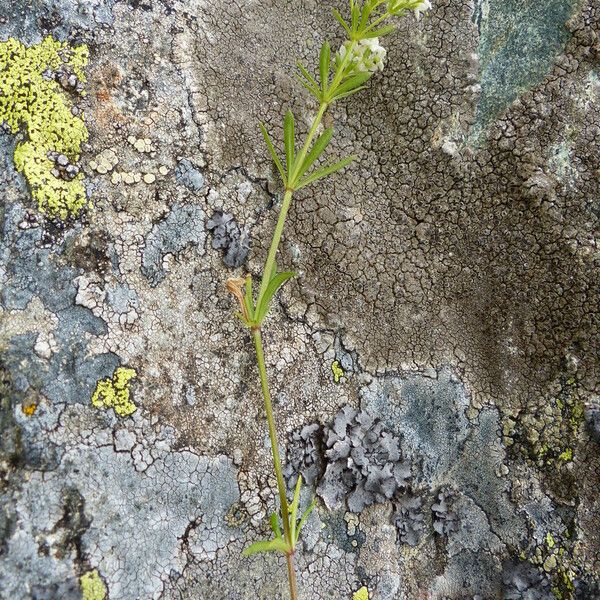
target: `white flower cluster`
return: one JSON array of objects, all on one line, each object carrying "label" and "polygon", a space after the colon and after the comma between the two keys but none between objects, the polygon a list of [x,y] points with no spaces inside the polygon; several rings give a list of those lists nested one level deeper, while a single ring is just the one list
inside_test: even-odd
[{"label": "white flower cluster", "polygon": [[419,20],[421,15],[421,13],[423,13],[431,9],[432,5],[430,0],[421,0],[421,1],[414,9],[416,19]]},{"label": "white flower cluster", "polygon": [[[350,61],[355,67],[355,71],[366,72],[383,71],[386,54],[385,48],[379,44],[379,38],[371,38],[369,39],[363,39],[357,42],[352,49]],[[347,53],[352,46],[352,42],[348,41],[343,44],[338,51],[338,60],[341,61],[345,58]]]}]

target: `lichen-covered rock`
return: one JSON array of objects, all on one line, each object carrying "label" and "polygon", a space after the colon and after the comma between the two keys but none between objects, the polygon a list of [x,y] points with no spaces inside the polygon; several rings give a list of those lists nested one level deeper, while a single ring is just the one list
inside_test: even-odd
[{"label": "lichen-covered rock", "polygon": [[[361,589],[377,600],[528,597],[597,598],[600,569],[600,461],[594,423],[599,394],[598,166],[600,162],[599,8],[596,0],[511,1],[436,0],[426,17],[398,19],[396,34],[385,38],[386,65],[357,96],[336,104],[326,117],[335,128],[330,156],[358,155],[347,171],[294,196],[280,247],[278,265],[300,276],[283,290],[264,328],[265,353],[282,450],[287,449],[289,482],[298,471],[314,482],[301,495],[305,507],[330,466],[326,490],[337,510],[318,499],[296,554],[300,593],[315,600],[347,599]],[[299,136],[308,129],[314,104],[292,77],[296,58],[314,68],[324,38],[338,50],[341,30],[320,1],[13,0],[0,3],[0,44],[15,51],[3,67],[0,89],[32,94],[21,106],[0,92],[0,112],[21,118],[0,128],[0,555],[0,594],[15,600],[93,595],[120,598],[263,600],[287,597],[285,562],[276,556],[240,557],[247,544],[270,535],[267,516],[277,510],[270,451],[252,348],[223,285],[234,267],[259,277],[275,224],[282,188],[256,124],[266,122],[281,150],[281,118],[288,105],[294,112]],[[126,386],[112,377],[123,364],[138,374],[129,381],[137,410],[124,419],[91,403],[99,381],[109,401],[126,400]],[[401,464],[411,462],[410,483],[388,476],[399,439]],[[43,192],[62,190],[57,214],[37,205]],[[347,424],[326,447],[334,421]],[[356,422],[364,412],[384,426]],[[348,0],[333,0],[332,5],[346,15]],[[69,202],[85,202],[73,220]],[[339,411],[353,405],[355,419]]]},{"label": "lichen-covered rock", "polygon": [[327,465],[317,491],[329,508],[338,508],[345,504],[350,511],[357,513],[370,505],[392,499],[399,492],[407,488],[411,475],[411,464],[403,459],[400,446],[400,439],[385,428],[382,422],[365,412],[359,412],[349,407],[344,407],[333,421],[332,425],[324,430],[324,442]]}]

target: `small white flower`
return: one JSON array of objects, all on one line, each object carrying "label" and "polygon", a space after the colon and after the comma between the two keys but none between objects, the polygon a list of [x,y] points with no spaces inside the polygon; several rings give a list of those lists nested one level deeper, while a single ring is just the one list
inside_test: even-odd
[{"label": "small white flower", "polygon": [[432,5],[430,0],[421,0],[421,1],[414,9],[416,19],[419,20],[421,15],[421,13],[423,13],[431,9]]},{"label": "small white flower", "polygon": [[[353,46],[350,60],[356,71],[365,72],[374,72],[383,70],[385,59],[387,53],[384,47],[380,45],[378,38],[362,39]],[[352,43],[348,41],[338,49],[338,61],[342,61],[351,47]]]}]

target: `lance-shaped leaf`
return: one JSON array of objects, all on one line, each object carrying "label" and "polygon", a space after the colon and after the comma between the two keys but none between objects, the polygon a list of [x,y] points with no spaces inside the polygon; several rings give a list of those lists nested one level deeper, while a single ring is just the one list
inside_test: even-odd
[{"label": "lance-shaped leaf", "polygon": [[264,124],[260,123],[260,128],[268,149],[275,164],[282,178],[284,185],[287,185],[287,177],[282,163],[273,144]]},{"label": "lance-shaped leaf", "polygon": [[296,536],[297,516],[299,506],[300,498],[300,494],[302,483],[302,477],[303,476],[299,475],[295,488],[294,495],[292,502],[290,506],[289,519],[291,536],[292,540],[296,540]]},{"label": "lance-shaped leaf", "polygon": [[333,99],[338,99],[356,92],[362,89],[364,83],[372,76],[372,72],[360,72],[350,76],[345,82],[343,82],[340,86],[336,88],[333,94]]},{"label": "lance-shaped leaf", "polygon": [[283,553],[287,553],[291,551],[291,549],[287,543],[281,538],[277,538],[272,540],[255,542],[242,552],[242,556],[247,557],[259,553],[266,552],[279,551]]},{"label": "lance-shaped leaf", "polygon": [[395,31],[396,27],[393,25],[388,25],[376,30],[370,31],[364,34],[365,39],[371,38],[382,37],[387,35]]},{"label": "lance-shaped leaf", "polygon": [[275,534],[276,538],[282,538],[282,534],[281,531],[279,524],[279,519],[277,514],[276,513],[272,513],[270,518],[270,522],[271,528]]},{"label": "lance-shaped leaf", "polygon": [[250,320],[254,320],[254,304],[252,284],[252,275],[247,275],[245,282],[245,294],[244,301]]},{"label": "lance-shaped leaf", "polygon": [[351,34],[351,29],[350,27],[343,18],[340,13],[337,9],[333,9],[332,13],[334,17],[340,24],[348,34]]},{"label": "lance-shaped leaf", "polygon": [[296,188],[298,190],[316,181],[324,178],[344,168],[357,158],[355,156],[350,156],[337,163],[316,170],[300,181]]},{"label": "lance-shaped leaf", "polygon": [[298,173],[297,178],[299,181],[303,176],[321,155],[328,145],[333,134],[333,128],[329,127],[317,139],[304,161]]},{"label": "lance-shaped leaf", "polygon": [[296,545],[298,541],[303,527],[306,521],[314,509],[316,505],[316,499],[314,499],[304,512],[297,526],[296,532],[295,534],[294,545]]},{"label": "lance-shaped leaf", "polygon": [[320,53],[320,74],[321,88],[324,93],[327,91],[329,83],[330,62],[331,54],[330,44],[326,41],[322,45]]},{"label": "lance-shaped leaf", "polygon": [[297,65],[301,72],[302,76],[295,74],[300,82],[316,99],[320,101],[321,95],[319,85],[311,74],[307,70],[302,63],[298,62]]},{"label": "lance-shaped leaf", "polygon": [[287,169],[288,174],[292,174],[295,154],[295,125],[293,113],[288,109],[284,121],[284,139]]},{"label": "lance-shaped leaf", "polygon": [[275,294],[284,283],[296,275],[296,272],[281,272],[272,277],[265,291],[256,308],[255,315],[255,320],[259,325],[263,321],[269,309],[271,300]]}]

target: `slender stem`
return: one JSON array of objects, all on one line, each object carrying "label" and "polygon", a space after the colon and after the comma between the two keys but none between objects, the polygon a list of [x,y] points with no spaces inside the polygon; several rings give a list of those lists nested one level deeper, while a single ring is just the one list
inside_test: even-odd
[{"label": "slender stem", "polygon": [[256,306],[259,306],[270,280],[272,271],[283,230],[287,213],[289,209],[293,193],[293,190],[286,190],[283,200],[277,223],[265,265]]},{"label": "slender stem", "polygon": [[[264,402],[268,425],[271,448],[276,476],[281,509],[284,533],[284,538],[291,548],[293,546],[289,518],[289,510],[278,444],[277,435],[270,393],[268,385],[261,334],[259,329],[254,329],[252,333],[254,340]],[[293,562],[293,552],[286,555],[291,600],[297,600],[297,588],[295,572]]]},{"label": "slender stem", "polygon": [[294,554],[292,553],[286,555],[286,559],[288,575],[288,579],[290,587],[290,592],[291,600],[297,600],[297,585],[296,574],[294,566]]}]

